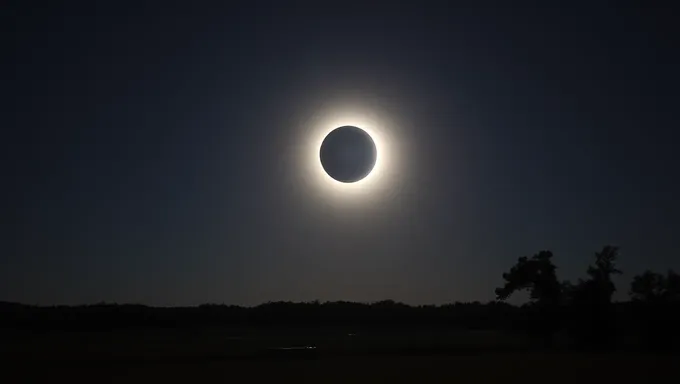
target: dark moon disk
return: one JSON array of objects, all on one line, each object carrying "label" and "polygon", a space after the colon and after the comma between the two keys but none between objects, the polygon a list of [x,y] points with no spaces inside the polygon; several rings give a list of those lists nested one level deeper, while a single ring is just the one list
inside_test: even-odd
[{"label": "dark moon disk", "polygon": [[353,126],[343,126],[333,130],[326,136],[321,145],[320,152],[320,159],[323,167],[327,174],[337,181],[345,183],[351,183],[356,182],[366,177],[372,170],[376,162],[377,150],[374,142],[368,133],[361,129]]}]

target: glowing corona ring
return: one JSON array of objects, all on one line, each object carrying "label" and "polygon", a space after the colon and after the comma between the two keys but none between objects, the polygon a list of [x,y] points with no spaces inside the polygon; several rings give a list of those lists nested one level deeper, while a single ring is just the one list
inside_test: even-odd
[{"label": "glowing corona ring", "polygon": [[[360,203],[376,199],[380,199],[385,190],[390,188],[391,175],[397,167],[392,155],[392,142],[386,128],[374,114],[362,112],[357,108],[329,108],[318,113],[308,120],[304,130],[304,145],[300,150],[304,152],[300,158],[302,167],[308,186],[317,190],[319,196],[326,200],[330,199],[336,202],[341,201]],[[375,164],[371,172],[361,180],[351,183],[344,183],[336,180],[326,173],[322,165],[320,157],[320,149],[324,139],[332,130],[343,126],[353,126],[364,130],[372,139],[376,148],[376,159]]]}]

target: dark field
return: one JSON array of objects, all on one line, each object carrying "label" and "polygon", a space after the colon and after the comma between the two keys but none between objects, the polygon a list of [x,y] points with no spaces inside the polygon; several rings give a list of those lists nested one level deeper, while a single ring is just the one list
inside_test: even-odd
[{"label": "dark field", "polygon": [[146,363],[103,362],[86,364],[76,362],[25,364],[14,365],[4,373],[10,377],[2,382],[48,382],[54,380],[62,382],[166,383],[259,382],[335,383],[348,382],[372,383],[381,382],[403,382],[407,383],[438,382],[571,383],[585,382],[620,383],[647,383],[658,380],[673,381],[677,371],[678,358],[611,354],[605,355],[552,353],[548,354],[489,354],[462,356],[367,356],[272,360],[263,359],[186,362],[182,361]]},{"label": "dark field", "polygon": [[[142,329],[134,331],[99,332],[5,332],[2,336],[2,357],[5,364],[0,382],[107,382],[126,383],[175,382],[368,382],[532,382],[571,383],[594,380],[617,383],[649,382],[658,379],[667,380],[675,376],[676,366],[680,359],[672,356],[615,352],[601,354],[531,350],[523,337],[494,331],[476,331],[430,330],[426,331],[372,330],[354,331],[336,328],[309,330],[204,329],[200,330]],[[315,346],[311,349],[280,350],[279,347],[300,347]]]},{"label": "dark field", "polygon": [[493,331],[476,331],[443,329],[425,330],[403,329],[355,329],[326,327],[322,328],[221,328],[169,329],[145,328],[107,332],[103,331],[7,331],[3,336],[4,343],[0,349],[5,359],[28,360],[51,360],[128,361],[180,361],[214,359],[237,359],[285,357],[293,353],[296,357],[323,357],[328,356],[441,353],[460,352],[472,352],[484,350],[514,350],[527,348],[528,340],[525,336]]}]

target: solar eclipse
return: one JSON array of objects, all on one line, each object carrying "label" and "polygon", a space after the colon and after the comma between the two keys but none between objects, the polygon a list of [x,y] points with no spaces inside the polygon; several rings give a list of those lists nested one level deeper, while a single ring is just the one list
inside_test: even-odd
[{"label": "solar eclipse", "polygon": [[357,127],[351,126],[343,126],[335,129],[328,134],[323,141],[320,148],[319,153],[320,160],[324,170],[330,177],[339,182],[346,183],[354,183],[360,181],[370,174],[374,167],[376,162],[377,152],[376,146],[370,135],[365,131]]}]

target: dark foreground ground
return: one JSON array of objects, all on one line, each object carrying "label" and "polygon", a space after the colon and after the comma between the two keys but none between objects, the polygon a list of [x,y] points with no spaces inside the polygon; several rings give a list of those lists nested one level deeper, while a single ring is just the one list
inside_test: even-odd
[{"label": "dark foreground ground", "polygon": [[525,339],[516,335],[485,331],[446,331],[352,330],[333,328],[309,330],[281,330],[225,329],[204,329],[193,331],[147,329],[119,332],[20,332],[4,330],[0,335],[0,383],[48,382],[117,383],[217,383],[221,382],[360,383],[494,382],[513,383],[647,383],[676,381],[680,357],[626,351],[601,353],[541,351],[528,347]]},{"label": "dark foreground ground", "polygon": [[674,382],[677,374],[678,358],[666,356],[567,354],[510,354],[505,353],[467,356],[365,356],[320,358],[309,360],[286,359],[282,360],[264,360],[260,359],[193,362],[113,363],[104,362],[85,364],[76,362],[62,363],[16,364],[5,370],[0,381],[7,383],[24,382],[81,382],[96,383],[101,382],[124,383],[224,383],[228,382],[341,383],[425,383],[429,382],[486,383],[490,382],[501,383],[637,383]]}]

